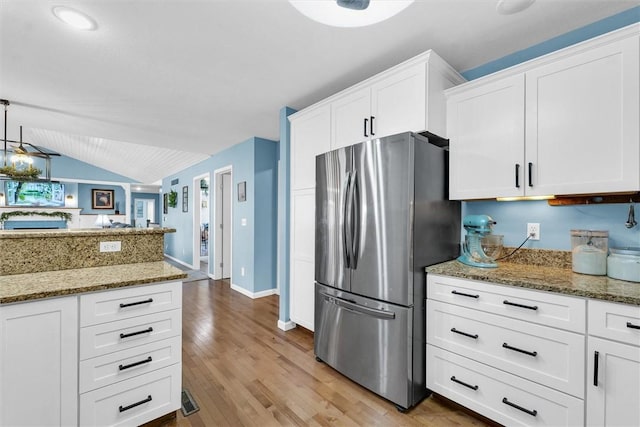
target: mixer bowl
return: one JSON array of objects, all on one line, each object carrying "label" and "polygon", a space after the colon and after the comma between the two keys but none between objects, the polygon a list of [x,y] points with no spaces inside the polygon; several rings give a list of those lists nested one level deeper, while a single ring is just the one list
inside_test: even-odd
[{"label": "mixer bowl", "polygon": [[503,235],[489,234],[481,238],[481,246],[484,253],[486,257],[493,261],[500,257],[503,249]]}]

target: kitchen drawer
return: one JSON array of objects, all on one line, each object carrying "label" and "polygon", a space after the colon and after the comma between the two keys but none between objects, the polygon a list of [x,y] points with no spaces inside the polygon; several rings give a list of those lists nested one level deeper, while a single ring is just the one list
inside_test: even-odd
[{"label": "kitchen drawer", "polygon": [[432,299],[476,309],[517,319],[585,334],[586,299],[573,297],[547,292],[530,290],[512,286],[498,285],[485,282],[427,274],[427,298]]},{"label": "kitchen drawer", "polygon": [[610,339],[637,346],[640,346],[640,306],[607,302],[594,300],[589,300],[589,308],[588,331],[589,335],[599,336],[606,339]]},{"label": "kitchen drawer", "polygon": [[181,328],[182,314],[181,309],[174,310],[157,313],[86,327],[80,329],[80,360],[91,358],[138,346],[172,337],[181,335]]},{"label": "kitchen drawer", "polygon": [[157,284],[122,288],[115,290],[80,295],[80,326],[83,327],[113,321],[180,308],[182,304],[182,289],[181,282],[168,282]]},{"label": "kitchen drawer", "polygon": [[427,343],[476,360],[580,398],[584,398],[585,336],[553,328],[546,327],[432,300],[427,300]]},{"label": "kitchen drawer", "polygon": [[181,407],[181,368],[180,363],[143,375],[86,393],[80,395],[80,426],[137,426],[176,410]]},{"label": "kitchen drawer", "polygon": [[[504,425],[511,426],[584,426],[584,401],[579,399],[507,373],[427,344],[427,371],[426,382],[429,389]],[[509,402],[522,408],[521,410],[504,402]]]},{"label": "kitchen drawer", "polygon": [[79,370],[79,384],[80,394],[102,387],[153,371],[173,364],[181,362],[181,335],[171,338],[139,346],[98,357],[85,360],[80,363]]}]

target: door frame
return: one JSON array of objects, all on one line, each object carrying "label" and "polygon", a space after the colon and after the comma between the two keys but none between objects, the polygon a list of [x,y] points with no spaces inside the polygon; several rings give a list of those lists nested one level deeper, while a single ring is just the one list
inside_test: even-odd
[{"label": "door frame", "polygon": [[[209,178],[209,182],[211,182],[210,173],[207,173],[193,177],[193,206],[192,210],[193,230],[192,266],[192,269],[199,270],[200,266],[200,243],[201,245],[200,224],[201,220],[200,215],[201,195],[200,186],[200,180],[202,179]],[[211,233],[209,233],[207,245],[210,249]],[[211,192],[209,192],[208,203],[211,206]],[[211,224],[211,208],[209,210],[209,224]],[[206,272],[210,274],[210,262]]]},{"label": "door frame", "polygon": [[[232,165],[228,165],[221,168],[214,170],[213,179],[210,186],[213,190],[210,195],[214,201],[211,212],[213,221],[212,222],[215,232],[216,237],[214,243],[213,258],[213,279],[217,280],[222,279],[222,271],[220,264],[222,261],[222,253],[221,246],[223,235],[219,233],[217,212],[218,206],[221,202],[222,193],[218,189],[222,182],[222,175],[229,173],[231,181],[231,191],[233,195],[233,169]],[[230,283],[233,283],[232,277],[233,273],[233,198],[231,197],[231,202],[229,207],[230,213],[230,225],[229,250],[230,260],[229,258]]]}]

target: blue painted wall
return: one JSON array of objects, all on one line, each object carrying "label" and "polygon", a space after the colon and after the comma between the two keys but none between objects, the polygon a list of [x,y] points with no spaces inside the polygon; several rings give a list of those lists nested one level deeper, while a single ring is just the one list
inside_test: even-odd
[{"label": "blue painted wall", "polygon": [[[541,223],[541,240],[527,242],[524,247],[565,250],[570,250],[569,229],[582,229],[609,230],[609,246],[640,246],[640,226],[630,229],[625,228],[624,224],[627,219],[628,204],[583,205],[577,206],[549,206],[546,201],[524,201],[512,202],[479,201],[463,203],[463,214],[488,214],[498,221],[494,231],[505,236],[504,243],[508,246],[519,246],[526,237],[526,223],[531,222]],[[462,73],[464,77],[470,80],[483,76],[605,33],[640,21],[640,5],[618,14],[496,60]],[[636,211],[640,210],[636,203]]]},{"label": "blue painted wall", "polygon": [[278,284],[280,293],[279,314],[279,321],[286,322],[290,320],[290,310],[289,306],[290,292],[289,282],[290,272],[289,264],[290,248],[290,145],[290,123],[287,117],[297,111],[285,106],[280,111],[280,130],[278,183]]},{"label": "blue painted wall", "polygon": [[[193,177],[210,173],[213,182],[215,170],[232,165],[232,181],[233,197],[232,213],[233,229],[232,252],[232,283],[253,293],[276,288],[275,246],[276,238],[276,217],[274,211],[277,198],[277,142],[256,138],[251,138],[178,173],[163,179],[162,184],[163,192],[169,192],[173,187],[179,194],[178,206],[162,216],[162,226],[176,228],[176,233],[165,234],[165,254],[191,265],[193,254]],[[181,194],[183,186],[189,186],[189,212],[182,212]],[[237,202],[237,184],[246,181],[246,202]],[[210,247],[209,254],[210,274],[213,263],[215,247]],[[210,199],[211,213],[208,223],[213,223],[214,205]],[[179,179],[178,185],[170,186],[173,179]],[[242,218],[246,219],[246,226],[241,225]],[[241,276],[241,270],[244,266],[245,276]]]}]

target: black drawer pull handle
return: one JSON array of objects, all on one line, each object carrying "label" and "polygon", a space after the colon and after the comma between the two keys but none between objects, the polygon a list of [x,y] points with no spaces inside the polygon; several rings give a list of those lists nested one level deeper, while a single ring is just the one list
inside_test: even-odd
[{"label": "black drawer pull handle", "polygon": [[374,116],[370,116],[370,134],[371,136],[375,136],[374,129],[374,121],[375,117]]},{"label": "black drawer pull handle", "polygon": [[452,381],[459,384],[471,389],[475,391],[479,389],[478,385],[473,385],[473,386],[457,379],[456,380],[455,376],[453,376],[449,379]]},{"label": "black drawer pull handle", "polygon": [[626,324],[627,328],[638,329],[640,330],[640,325],[635,325],[630,322],[627,322]]},{"label": "black drawer pull handle", "polygon": [[535,417],[537,414],[537,410],[529,410],[518,405],[508,401],[508,400],[505,396],[502,401],[502,403],[503,403],[517,409],[530,415]]},{"label": "black drawer pull handle", "polygon": [[529,187],[533,187],[532,178],[532,162],[529,162],[528,165],[528,185]]},{"label": "black drawer pull handle", "polygon": [[135,332],[125,334],[123,333],[120,334],[120,338],[122,339],[138,335],[152,332],[153,330],[153,328],[151,327],[147,328],[147,329]]},{"label": "black drawer pull handle", "polygon": [[452,332],[468,337],[475,339],[479,338],[477,334],[473,335],[465,332],[460,331],[454,328],[451,328],[451,332]]},{"label": "black drawer pull handle", "polygon": [[594,372],[593,385],[597,387],[598,385],[598,381],[599,361],[599,352],[595,350],[594,355]]},{"label": "black drawer pull handle", "polygon": [[526,354],[530,356],[535,357],[537,356],[537,352],[535,351],[532,352],[524,350],[514,347],[510,346],[506,343],[503,343],[502,347],[511,350],[516,351],[521,353]]},{"label": "black drawer pull handle", "polygon": [[478,299],[479,297],[479,295],[470,294],[459,292],[455,290],[452,290],[451,293],[457,295],[473,298]]},{"label": "black drawer pull handle", "polygon": [[148,402],[152,401],[152,396],[150,395],[149,394],[147,398],[140,401],[127,406],[119,406],[119,412],[124,412]]},{"label": "black drawer pull handle", "polygon": [[128,369],[133,367],[152,362],[152,358],[150,355],[147,359],[136,362],[126,365],[119,365],[119,369],[120,371]]},{"label": "black drawer pull handle", "polygon": [[369,119],[365,118],[364,119],[364,137],[368,137],[369,135],[368,136],[367,131],[368,123]]},{"label": "black drawer pull handle", "polygon": [[146,300],[129,303],[120,303],[120,308],[124,308],[133,306],[138,305],[150,303],[152,303],[154,299],[150,298]]},{"label": "black drawer pull handle", "polygon": [[538,308],[538,306],[530,306],[517,303],[514,303],[504,299],[503,304],[513,306],[527,309],[536,311]]},{"label": "black drawer pull handle", "polygon": [[516,188],[520,188],[519,179],[519,170],[520,166],[521,165],[517,164],[515,166],[515,186]]}]

